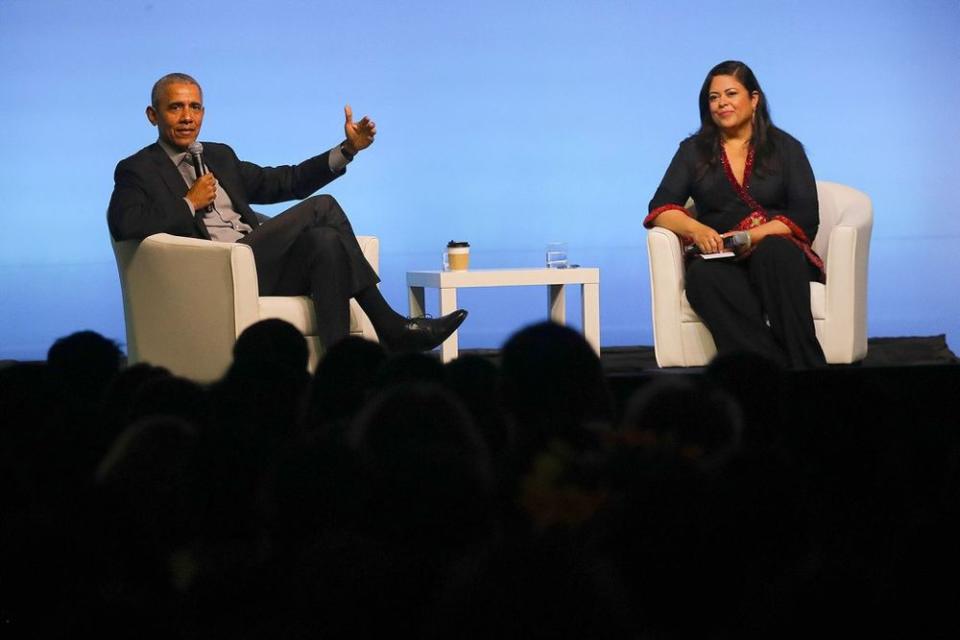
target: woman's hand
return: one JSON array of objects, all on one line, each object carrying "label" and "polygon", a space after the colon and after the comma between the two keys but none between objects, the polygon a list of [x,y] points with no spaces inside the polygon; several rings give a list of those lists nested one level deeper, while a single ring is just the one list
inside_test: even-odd
[{"label": "woman's hand", "polygon": [[727,245],[728,250],[732,250],[739,257],[745,257],[752,252],[753,244],[752,236],[749,231],[730,231],[720,235],[723,239],[734,238]]},{"label": "woman's hand", "polygon": [[782,222],[778,220],[772,220],[754,227],[746,231],[732,231],[722,234],[723,237],[732,236],[738,233],[742,233],[746,235],[749,240],[745,246],[741,245],[733,248],[739,259],[745,259],[751,255],[756,248],[758,244],[768,236],[774,235],[781,236],[791,236],[791,230]]},{"label": "woman's hand", "polygon": [[690,229],[688,236],[692,241],[700,250],[703,254],[710,254],[719,252],[724,249],[722,236],[712,228],[701,223],[691,220],[695,226]]}]

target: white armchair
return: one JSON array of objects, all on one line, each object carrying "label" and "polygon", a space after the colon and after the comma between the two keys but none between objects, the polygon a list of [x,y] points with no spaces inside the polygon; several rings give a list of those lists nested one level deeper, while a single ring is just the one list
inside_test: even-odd
[{"label": "white armchair", "polygon": [[[872,203],[866,194],[841,184],[817,181],[820,210],[820,225],[812,247],[825,262],[826,284],[811,282],[811,305],[817,336],[828,363],[852,363],[865,357],[867,350],[867,272],[872,220]],[[705,366],[717,352],[711,334],[690,306],[685,295],[683,255],[678,237],[668,230],[657,227],[648,232],[648,245],[655,352],[658,366]]]},{"label": "white armchair", "polygon": [[[259,295],[256,269],[252,250],[244,244],[207,241],[156,233],[142,241],[113,242],[122,289],[129,363],[146,362],[166,367],[176,374],[201,382],[213,381],[222,376],[232,360],[232,348],[240,332],[261,319],[280,318],[295,325],[306,337],[310,354],[310,369],[315,367],[321,352],[312,300],[305,296],[284,297]],[[351,333],[373,340],[377,339],[371,321],[351,299]],[[365,256],[375,271],[379,271],[379,238],[359,235],[358,240]]]}]

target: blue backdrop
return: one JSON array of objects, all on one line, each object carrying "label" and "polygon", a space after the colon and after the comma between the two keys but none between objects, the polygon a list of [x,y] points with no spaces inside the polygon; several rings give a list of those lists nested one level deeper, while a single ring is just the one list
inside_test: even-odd
[{"label": "blue backdrop", "polygon": [[[768,95],[774,121],[804,142],[818,178],[850,184],[872,196],[876,215],[871,256],[869,316],[871,336],[946,334],[956,351],[960,325],[960,297],[957,293],[960,184],[960,123],[954,112],[960,103],[960,3],[954,0],[670,1],[534,1],[334,3],[299,0],[201,2],[0,0],[0,120],[5,126],[0,176],[0,359],[41,359],[54,338],[86,327],[124,341],[121,299],[104,217],[115,163],[156,138],[143,113],[152,81],[171,70],[192,73],[204,86],[207,111],[202,139],[229,142],[242,157],[262,164],[292,163],[324,150],[341,140],[343,103],[378,122],[378,139],[330,189],[348,211],[358,232],[381,236],[383,291],[392,305],[405,310],[404,271],[439,267],[441,247],[452,237],[472,242],[475,266],[541,265],[547,241],[568,241],[572,261],[602,268],[601,309],[603,345],[652,344],[643,217],[647,204],[679,140],[697,127],[697,91],[707,70],[722,59],[739,58],[751,65]],[[545,316],[545,296],[540,290],[466,291],[460,301],[473,312],[461,332],[462,347],[497,346],[517,327]]]}]

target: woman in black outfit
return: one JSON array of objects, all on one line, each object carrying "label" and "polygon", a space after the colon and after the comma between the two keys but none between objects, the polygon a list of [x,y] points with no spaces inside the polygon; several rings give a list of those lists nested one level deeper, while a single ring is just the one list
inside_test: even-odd
[{"label": "woman in black outfit", "polygon": [[[740,61],[726,61],[710,69],[699,95],[701,129],[682,142],[651,202],[644,226],[661,226],[678,234],[689,251],[686,272],[686,293],[690,304],[710,330],[720,354],[738,351],[758,352],[782,364],[797,368],[825,366],[824,354],[816,338],[810,303],[810,281],[824,279],[823,262],[810,247],[819,225],[818,201],[814,175],[800,142],[770,122],[766,98],[750,68]],[[694,255],[722,252],[727,237],[739,243],[736,258],[703,259]],[[689,197],[695,202],[695,213],[684,208]]]}]

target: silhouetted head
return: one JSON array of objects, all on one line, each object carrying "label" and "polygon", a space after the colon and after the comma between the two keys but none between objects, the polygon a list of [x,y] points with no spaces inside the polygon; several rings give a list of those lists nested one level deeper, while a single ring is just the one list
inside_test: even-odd
[{"label": "silhouetted head", "polygon": [[427,382],[440,384],[444,378],[444,367],[435,357],[424,353],[408,352],[391,355],[381,366],[376,376],[374,384],[377,389],[384,389],[401,384],[421,382]]},{"label": "silhouetted head", "polygon": [[506,452],[513,442],[503,415],[503,404],[500,396],[501,390],[500,372],[498,367],[488,359],[477,355],[462,355],[445,365],[445,378],[447,386],[458,395],[472,415],[476,425],[483,435],[492,455],[498,456]]},{"label": "silhouetted head", "polygon": [[582,336],[571,328],[548,322],[527,326],[512,336],[503,347],[501,368],[503,401],[507,410],[517,421],[518,438],[529,443],[520,447],[540,447],[554,437],[578,440],[577,433],[590,423],[609,423],[612,416],[612,403],[604,378],[599,357]]},{"label": "silhouetted head", "polygon": [[125,534],[131,544],[153,549],[156,561],[167,560],[163,554],[179,547],[197,535],[197,521],[203,501],[195,467],[197,439],[196,429],[183,419],[166,416],[153,416],[135,422],[125,429],[113,444],[96,471],[97,492],[114,510],[110,517],[116,518],[119,531]]},{"label": "silhouetted head", "polygon": [[258,322],[245,329],[238,338],[233,349],[234,361],[231,369],[239,374],[263,377],[299,377],[307,375],[308,351],[304,336],[291,323],[278,319],[266,319]]},{"label": "silhouetted head", "polygon": [[310,429],[347,420],[357,413],[371,392],[378,372],[386,359],[384,348],[377,343],[355,336],[349,336],[332,345],[324,354],[318,365],[312,381],[306,416],[306,428]]},{"label": "silhouetted head", "polygon": [[347,442],[356,453],[364,494],[365,529],[368,533],[406,544],[458,545],[484,533],[492,505],[493,481],[488,452],[467,411],[452,393],[437,384],[414,383],[394,386],[377,395],[355,421],[348,434]]},{"label": "silhouetted head", "polygon": [[162,415],[180,417],[196,425],[201,424],[205,418],[207,397],[204,388],[195,382],[184,378],[173,376],[165,376],[148,380],[141,386],[132,402],[129,415],[130,422],[144,417]]},{"label": "silhouetted head", "polygon": [[247,438],[246,450],[254,452],[267,450],[299,426],[305,394],[310,378],[307,368],[308,352],[304,336],[290,323],[277,319],[268,319],[253,324],[240,335],[234,347],[234,361],[223,378],[210,386],[210,430],[206,430],[209,436],[228,440]]},{"label": "silhouetted head", "polygon": [[623,423],[626,438],[653,450],[674,453],[693,460],[708,459],[714,455],[732,453],[739,445],[742,427],[741,411],[738,403],[727,393],[710,382],[685,376],[672,375],[659,377],[639,389],[628,402]]},{"label": "silhouetted head", "polygon": [[707,377],[738,400],[743,410],[744,418],[744,442],[747,447],[766,447],[779,443],[785,434],[781,411],[784,370],[779,364],[759,354],[748,352],[737,352],[718,356],[711,361],[706,372]]},{"label": "silhouetted head", "polygon": [[123,355],[117,343],[93,331],[86,330],[75,333],[57,340],[48,351],[47,360],[52,375],[56,381],[64,387],[64,391],[75,397],[91,402],[98,402],[109,382],[119,371]]}]

